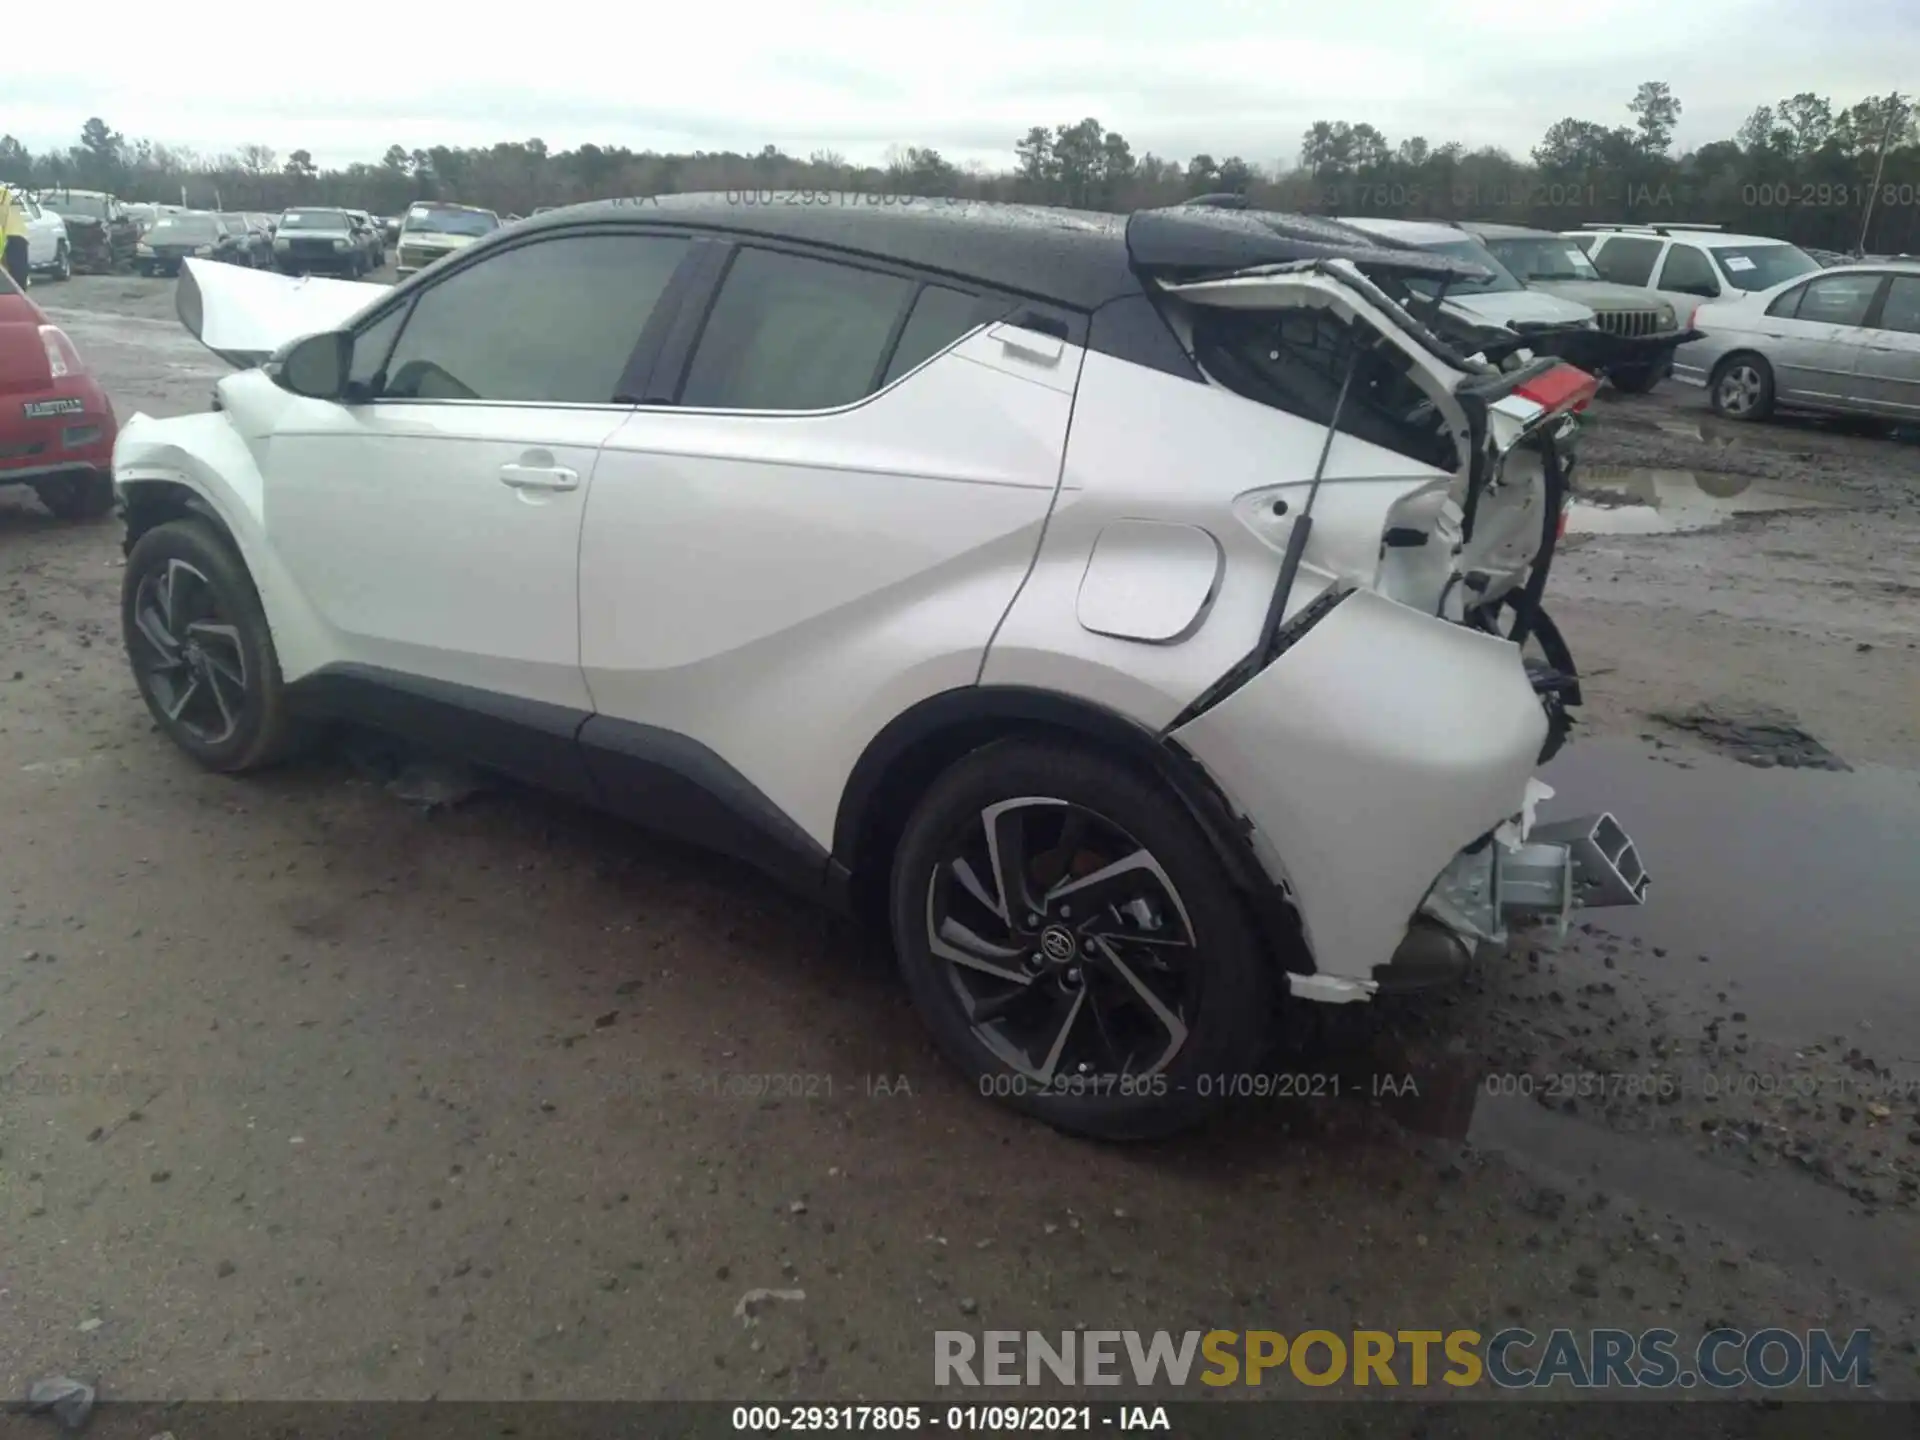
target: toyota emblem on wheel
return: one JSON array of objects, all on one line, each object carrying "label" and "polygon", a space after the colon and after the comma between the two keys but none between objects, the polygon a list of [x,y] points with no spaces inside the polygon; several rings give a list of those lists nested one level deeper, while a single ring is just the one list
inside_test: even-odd
[{"label": "toyota emblem on wheel", "polygon": [[1041,949],[1048,960],[1057,964],[1063,964],[1073,959],[1077,953],[1078,946],[1073,934],[1063,926],[1056,925],[1047,927],[1040,939]]}]

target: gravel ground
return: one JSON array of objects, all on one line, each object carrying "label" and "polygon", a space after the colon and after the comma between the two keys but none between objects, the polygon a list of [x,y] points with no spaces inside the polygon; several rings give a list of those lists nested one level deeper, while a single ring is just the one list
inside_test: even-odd
[{"label": "gravel ground", "polygon": [[[981,1102],[939,1064],[873,947],[724,864],[539,798],[500,789],[434,809],[406,803],[345,754],[245,783],[200,774],[155,733],[127,678],[117,636],[117,528],[55,524],[25,494],[0,494],[0,1391],[64,1371],[131,1398],[893,1398],[931,1394],[932,1331],[944,1328],[1310,1328],[1874,1326],[1880,1394],[1919,1396],[1920,1015],[1910,857],[1920,830],[1919,446],[1800,423],[1720,433],[1691,393],[1665,391],[1603,405],[1583,447],[1583,479],[1597,486],[1720,476],[1804,508],[1735,517],[1700,533],[1577,535],[1556,571],[1557,614],[1589,676],[1585,726],[1549,776],[1567,799],[1617,807],[1657,874],[1650,908],[1515,944],[1509,960],[1447,1000],[1316,1018],[1290,1065],[1342,1077],[1339,1098],[1248,1101],[1196,1136],[1144,1148],[1074,1143]],[[199,410],[219,366],[176,327],[167,284],[96,277],[34,290],[99,371],[122,413]],[[1802,769],[1765,734],[1701,722],[1700,715],[1795,724],[1851,770]],[[800,1292],[746,1324],[735,1307],[755,1287]],[[797,1094],[767,1097],[763,1076],[798,1077]]]}]

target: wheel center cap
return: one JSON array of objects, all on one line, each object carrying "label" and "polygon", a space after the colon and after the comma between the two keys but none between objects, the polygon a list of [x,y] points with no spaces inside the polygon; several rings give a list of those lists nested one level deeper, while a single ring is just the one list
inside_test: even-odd
[{"label": "wheel center cap", "polygon": [[1067,964],[1077,956],[1079,947],[1075,936],[1067,927],[1056,924],[1047,927],[1038,938],[1041,951],[1050,962],[1059,965]]}]

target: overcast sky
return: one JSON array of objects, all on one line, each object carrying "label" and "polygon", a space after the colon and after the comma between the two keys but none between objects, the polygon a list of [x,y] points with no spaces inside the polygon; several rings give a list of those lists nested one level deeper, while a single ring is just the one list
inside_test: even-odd
[{"label": "overcast sky", "polygon": [[257,141],[285,154],[305,147],[322,166],[380,157],[388,146],[472,145],[540,137],[555,151],[587,142],[666,150],[834,149],[856,160],[880,160],[892,144],[932,145],[954,161],[1010,165],[1013,143],[1029,126],[1095,117],[1143,151],[1184,160],[1198,152],[1294,163],[1301,133],[1315,119],[1371,121],[1394,142],[1415,134],[1526,153],[1548,124],[1568,114],[1618,124],[1639,81],[1666,79],[1685,105],[1676,138],[1682,149],[1729,135],[1754,105],[1809,88],[1845,106],[1870,93],[1920,88],[1920,0],[1632,0],[1546,5],[1515,0],[1342,0],[1313,6],[1260,0],[972,0],[937,7],[900,0],[752,0],[690,6],[608,5],[552,0],[527,5],[315,6],[240,11],[95,0],[83,24],[20,33],[0,91],[0,125],[37,151],[73,143],[85,118],[96,113],[125,135],[216,153]]}]

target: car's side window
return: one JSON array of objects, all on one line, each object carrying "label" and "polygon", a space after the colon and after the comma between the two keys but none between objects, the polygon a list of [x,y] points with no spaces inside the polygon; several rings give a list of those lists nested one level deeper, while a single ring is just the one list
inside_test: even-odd
[{"label": "car's side window", "polygon": [[912,280],[873,270],[755,247],[744,247],[733,257],[696,346],[678,400],[686,407],[772,411],[823,410],[853,403],[872,393],[880,385],[882,366],[902,313],[917,288]]},{"label": "car's side window", "polygon": [[920,289],[886,370],[882,384],[889,384],[948,347],[984,321],[990,308],[978,295],[928,283]]},{"label": "car's side window", "polygon": [[[448,276],[419,295],[384,368],[385,379],[377,398],[605,404],[613,399],[647,321],[688,249],[689,240],[672,236],[595,234],[559,236],[500,251]],[[355,372],[360,368],[360,342],[355,343]],[[369,338],[389,322],[383,319],[364,338]]]},{"label": "car's side window", "polygon": [[1820,277],[1808,283],[1795,317],[1802,322],[1856,327],[1863,323],[1882,278],[1879,274],[1849,274]]},{"label": "car's side window", "polygon": [[1641,286],[1647,283],[1664,242],[1658,239],[1614,234],[1609,237],[1594,256],[1594,263],[1604,279],[1621,284]]},{"label": "car's side window", "polygon": [[1911,334],[1920,335],[1920,276],[1900,275],[1893,278],[1884,301],[1879,328]]},{"label": "car's side window", "polygon": [[1709,298],[1720,295],[1720,286],[1707,256],[1697,246],[1675,241],[1669,248],[1656,288]]}]

